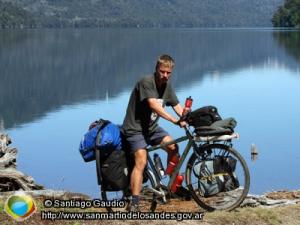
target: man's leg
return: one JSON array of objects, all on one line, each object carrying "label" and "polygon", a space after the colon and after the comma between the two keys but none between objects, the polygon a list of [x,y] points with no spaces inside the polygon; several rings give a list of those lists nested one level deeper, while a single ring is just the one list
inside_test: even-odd
[{"label": "man's leg", "polygon": [[130,210],[134,210],[132,211],[138,210],[139,198],[140,192],[141,192],[143,177],[143,172],[145,167],[147,163],[147,152],[145,148],[147,147],[147,143],[144,136],[141,134],[135,134],[133,135],[127,135],[126,138],[128,145],[128,149],[130,152],[131,156],[134,160],[134,165],[133,169],[131,173],[130,185],[132,194],[132,202],[131,206],[135,205],[138,208],[132,206]]},{"label": "man's leg", "polygon": [[147,163],[147,151],[144,149],[138,149],[134,154],[135,164],[133,170],[131,174],[131,186],[132,194],[133,196],[137,196],[140,194],[142,185],[143,177],[143,172],[145,167]]},{"label": "man's leg", "polygon": [[[162,128],[158,126],[154,133],[150,136],[151,145],[163,144],[165,143],[173,140],[171,136]],[[165,147],[164,150],[167,152],[168,156],[167,160],[167,164],[168,166],[170,161],[173,157],[177,157],[177,159],[179,155],[178,152],[178,146],[177,144],[173,144]]]},{"label": "man's leg", "polygon": [[[167,148],[163,149],[167,152],[168,156],[167,161],[167,165],[169,165],[170,160],[174,157],[178,156],[178,145],[176,144],[172,144],[165,147]],[[163,143],[169,142],[173,140],[171,136],[167,135],[168,136],[165,136],[162,140],[160,144],[165,144]]]},{"label": "man's leg", "polygon": [[[173,157],[177,157],[177,160],[179,160],[179,153],[178,149],[179,149],[177,144],[171,144],[173,145],[168,145],[165,150],[166,150],[168,154],[168,158],[167,165],[169,165],[170,161]],[[176,195],[172,197],[176,197],[176,196],[184,199],[185,200],[191,200],[191,195],[189,191],[185,188],[181,186],[177,189],[176,194]],[[161,144],[163,144],[167,142],[169,142],[173,140],[171,136],[167,135],[169,136],[165,136],[162,141]]]}]

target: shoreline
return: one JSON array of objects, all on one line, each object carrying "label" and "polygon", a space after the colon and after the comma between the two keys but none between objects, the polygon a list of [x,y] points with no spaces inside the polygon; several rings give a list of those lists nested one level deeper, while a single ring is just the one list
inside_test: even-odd
[{"label": "shoreline", "polygon": [[[35,198],[62,198],[66,199],[70,198],[81,199],[91,199],[91,197],[86,194],[82,193],[76,193],[68,191],[45,189],[43,185],[36,184],[33,178],[17,170],[17,164],[16,159],[18,151],[16,148],[10,148],[9,146],[12,142],[10,137],[6,134],[0,134],[0,200],[19,191],[21,191]],[[296,204],[300,202],[300,189],[291,191],[287,190],[281,190],[277,191],[267,192],[261,195],[252,194],[248,194],[246,198],[243,202],[240,207],[260,207],[258,206],[269,207]]]},{"label": "shoreline", "polygon": [[[282,190],[270,192],[260,195],[248,194],[245,199],[238,208],[243,208],[247,207],[256,208],[256,207],[269,208],[292,205],[300,204],[300,189],[298,190]],[[65,191],[61,190],[45,189],[39,190],[21,190],[4,192],[0,192],[0,201],[4,202],[9,196],[20,193],[23,193],[30,196],[35,199],[49,199],[72,200],[86,200],[99,199],[97,198],[92,198],[84,193]],[[180,207],[188,209],[180,204],[184,202],[188,205],[190,204],[187,202],[194,202],[194,200],[192,199],[188,201],[180,199],[173,199],[172,197],[171,202]],[[166,204],[159,208],[171,208]]]},{"label": "shoreline", "polygon": [[[135,225],[147,223],[149,225],[173,224],[196,225],[229,225],[227,224],[242,225],[248,224],[255,225],[280,225],[278,224],[296,225],[300,223],[300,190],[296,191],[281,191],[269,193],[268,201],[277,204],[269,205],[267,204],[258,206],[252,205],[246,205],[237,208],[230,212],[224,211],[205,212],[204,210],[196,205],[195,201],[172,200],[170,204],[162,205],[158,206],[157,210],[155,211],[156,215],[162,215],[165,213],[174,213],[178,215],[188,214],[193,215],[201,214],[203,217],[200,219],[166,219],[162,220],[158,219],[147,219],[143,220],[130,218],[126,219],[121,218],[113,219],[109,219],[109,214],[105,208],[90,207],[86,208],[74,207],[45,207],[45,199],[50,199],[54,196],[58,199],[65,200],[72,199],[83,202],[86,196],[79,193],[73,193],[49,189],[45,190],[26,191],[27,194],[33,195],[34,201],[37,207],[37,211],[25,221],[21,222],[14,220],[2,210],[0,210],[0,225],[18,225],[22,224],[43,225],[57,224],[58,225],[97,225],[101,224],[105,225],[108,223],[111,225],[126,224]],[[90,215],[101,216],[101,218],[94,217],[94,219],[66,219],[46,217],[44,216],[49,213],[53,215],[56,213],[62,213],[76,215],[83,215],[87,213]],[[0,208],[4,208],[5,201],[13,192],[2,193],[0,195]],[[288,204],[282,201],[282,196],[286,199],[291,198]],[[113,215],[116,215],[120,212],[117,212]],[[291,200],[298,200],[293,202]]]},{"label": "shoreline", "polygon": [[[55,213],[59,212],[81,215],[85,213],[90,213],[93,215],[109,215],[105,208],[80,208],[70,207],[60,208],[46,207],[45,201],[50,199],[55,200],[88,201],[93,199],[84,193],[79,193],[60,190],[45,189],[42,185],[36,184],[33,178],[24,174],[17,170],[16,161],[17,149],[8,147],[11,142],[10,138],[6,135],[0,133],[0,209],[0,224],[7,225],[32,224],[35,225],[52,224],[89,225],[108,224],[113,225],[125,222],[118,219],[111,220],[103,219],[82,220],[74,219],[63,219],[43,218],[44,213]],[[182,213],[203,214],[205,218],[200,221],[202,225],[253,224],[261,225],[262,224],[269,224],[273,225],[282,224],[300,224],[300,189],[295,191],[283,190],[270,192],[260,195],[249,194],[240,206],[230,212],[221,211],[207,212],[202,213],[204,210],[198,206],[194,200],[187,201],[178,199],[171,199],[169,203],[164,205],[159,204],[155,213],[173,213],[181,215]],[[11,196],[21,192],[31,196],[36,204],[37,211],[29,218],[22,222],[18,222],[14,220],[3,211],[4,207],[7,201]],[[172,220],[145,220],[150,224],[160,225],[161,224],[172,224],[176,223],[192,225],[199,225],[199,220],[192,220],[176,221]],[[126,220],[126,224],[143,224],[145,221],[132,220]]]}]

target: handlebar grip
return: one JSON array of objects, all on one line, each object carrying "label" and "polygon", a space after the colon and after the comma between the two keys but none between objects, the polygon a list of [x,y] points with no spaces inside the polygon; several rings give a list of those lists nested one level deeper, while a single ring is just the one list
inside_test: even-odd
[{"label": "handlebar grip", "polygon": [[186,114],[181,116],[179,120],[180,122],[183,121],[187,121],[188,118],[190,114],[190,112],[186,113]]}]

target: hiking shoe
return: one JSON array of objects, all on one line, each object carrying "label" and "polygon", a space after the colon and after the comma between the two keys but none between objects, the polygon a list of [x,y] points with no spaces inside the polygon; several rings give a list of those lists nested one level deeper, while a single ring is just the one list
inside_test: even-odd
[{"label": "hiking shoe", "polygon": [[133,204],[131,202],[127,208],[128,212],[140,212],[140,209],[138,204]]},{"label": "hiking shoe", "polygon": [[192,197],[190,192],[187,188],[180,186],[175,193],[172,193],[171,196],[173,198],[178,198],[183,200],[190,201]]}]

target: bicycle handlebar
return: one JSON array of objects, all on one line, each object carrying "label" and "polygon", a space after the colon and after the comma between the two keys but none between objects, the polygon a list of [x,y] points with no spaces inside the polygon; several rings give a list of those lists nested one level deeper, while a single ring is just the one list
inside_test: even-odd
[{"label": "bicycle handlebar", "polygon": [[179,120],[175,123],[178,125],[180,125],[180,122],[184,122],[182,121],[187,122],[187,119],[189,115],[189,112],[179,118]]}]

